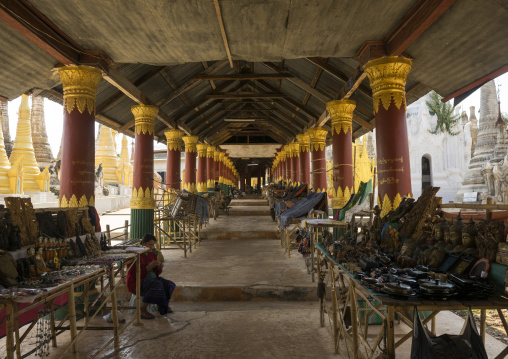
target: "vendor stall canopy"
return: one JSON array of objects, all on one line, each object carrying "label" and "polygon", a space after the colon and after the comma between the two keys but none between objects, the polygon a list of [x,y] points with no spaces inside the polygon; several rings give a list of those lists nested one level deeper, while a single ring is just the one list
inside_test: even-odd
[{"label": "vendor stall canopy", "polygon": [[404,56],[414,60],[406,87],[408,104],[433,89],[447,99],[461,100],[482,84],[508,70],[508,2],[500,0],[311,0],[107,0],[1,0],[0,6],[0,96],[7,101],[29,91],[62,103],[62,87],[55,69],[58,65],[81,64],[100,68],[104,74],[97,92],[97,121],[127,134],[133,135],[134,120],[129,107],[138,103],[158,105],[160,109],[155,126],[156,138],[164,142],[164,129],[177,127],[211,145],[258,143],[287,144],[309,128],[319,125],[329,126],[325,103],[331,100],[349,98],[357,102],[353,120],[353,139],[371,130],[375,127],[371,89],[362,67],[368,60],[383,56]]}]

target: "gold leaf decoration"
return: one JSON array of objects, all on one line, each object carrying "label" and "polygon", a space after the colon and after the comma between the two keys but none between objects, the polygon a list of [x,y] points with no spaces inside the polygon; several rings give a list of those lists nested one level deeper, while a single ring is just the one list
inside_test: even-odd
[{"label": "gold leaf decoration", "polygon": [[57,69],[63,86],[64,104],[64,109],[70,114],[73,110],[76,106],[78,110],[81,113],[87,110],[90,115],[95,115],[95,106],[97,87],[99,82],[102,77],[102,72],[98,69],[86,66],[65,66]]},{"label": "gold leaf decoration", "polygon": [[365,66],[365,71],[370,81],[373,92],[373,98],[374,112],[377,113],[379,108],[380,101],[387,111],[392,101],[399,110],[403,104],[405,109],[405,89],[406,79],[412,64],[412,60],[401,57],[383,57],[368,62]]},{"label": "gold leaf decoration", "polygon": [[133,113],[135,121],[135,133],[138,135],[144,134],[148,134],[153,136],[154,126],[154,122],[159,110],[158,106],[144,105],[135,105],[131,107],[131,112]]}]

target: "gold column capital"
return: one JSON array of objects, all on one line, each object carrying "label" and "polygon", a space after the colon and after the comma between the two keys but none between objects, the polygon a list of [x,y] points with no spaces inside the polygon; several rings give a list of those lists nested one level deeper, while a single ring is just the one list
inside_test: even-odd
[{"label": "gold column capital", "polygon": [[183,138],[182,138],[185,144],[185,152],[196,152],[196,146],[199,138],[197,137],[199,136],[183,136]]},{"label": "gold column capital", "polygon": [[308,134],[304,133],[305,134],[297,134],[296,137],[298,142],[300,146],[300,152],[309,152],[310,150],[310,137]]},{"label": "gold column capital", "polygon": [[154,121],[160,109],[156,106],[146,105],[135,105],[131,107],[131,112],[133,113],[135,120],[135,132],[137,135],[144,134],[148,134],[153,136],[154,128]]},{"label": "gold column capital", "polygon": [[287,154],[285,148],[284,148],[279,152],[281,161],[284,161],[286,158]]},{"label": "gold column capital", "polygon": [[330,115],[332,128],[332,136],[335,131],[338,135],[343,130],[346,135],[349,131],[352,135],[352,123],[353,113],[356,106],[356,101],[345,99],[347,100],[337,100],[331,101],[326,104],[326,108]]},{"label": "gold column capital", "polygon": [[98,69],[87,66],[66,66],[58,68],[58,72],[63,86],[64,108],[70,114],[76,105],[79,112],[83,113],[86,108],[91,115],[95,115],[95,107],[97,87],[102,77],[102,72]]},{"label": "gold column capital", "polygon": [[166,130],[164,133],[166,137],[167,141],[167,146],[168,150],[179,151],[181,150],[181,146],[182,138],[185,134],[182,130],[176,129],[169,129],[171,130]]},{"label": "gold column capital", "polygon": [[207,151],[207,157],[210,158],[214,158],[215,148],[215,146],[208,146]]},{"label": "gold column capital", "polygon": [[224,159],[226,155],[226,153],[224,152],[219,152],[219,161],[223,163],[224,163]]},{"label": "gold column capital", "polygon": [[292,156],[294,157],[298,157],[299,155],[300,148],[300,144],[298,142],[294,142],[290,144],[290,145],[292,149]]},{"label": "gold column capital", "polygon": [[378,112],[380,100],[385,109],[388,110],[392,99],[399,110],[403,104],[405,109],[405,88],[407,76],[411,68],[412,60],[402,57],[393,56],[395,57],[384,57],[367,62],[364,67],[366,73],[369,78],[373,94],[374,113]]},{"label": "gold column capital", "polygon": [[321,127],[315,127],[307,130],[307,134],[308,134],[310,138],[311,150],[314,151],[319,150],[317,149],[324,150],[325,148],[326,137],[328,133],[328,131],[327,130]]},{"label": "gold column capital", "polygon": [[209,146],[206,144],[205,144],[199,143],[201,144],[197,144],[196,146],[198,154],[198,157],[207,157],[207,151]]},{"label": "gold column capital", "polygon": [[220,154],[221,152],[219,150],[215,149],[214,152],[214,161],[218,162],[220,159]]}]

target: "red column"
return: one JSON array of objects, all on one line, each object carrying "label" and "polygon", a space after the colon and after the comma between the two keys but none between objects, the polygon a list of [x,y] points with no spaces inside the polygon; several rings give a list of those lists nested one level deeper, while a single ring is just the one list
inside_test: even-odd
[{"label": "red column", "polygon": [[164,132],[167,139],[167,155],[166,178],[166,188],[172,188],[170,189],[180,190],[181,186],[181,151],[182,137],[184,136],[184,132],[178,129],[172,129]]},{"label": "red column", "polygon": [[215,147],[213,146],[209,146],[207,150],[207,189],[208,191],[212,191],[214,186],[215,165],[214,161],[214,157]]},{"label": "red column", "polygon": [[286,156],[286,173],[288,186],[291,182],[292,185],[292,171],[293,173],[292,164],[292,148],[290,144],[285,146]]},{"label": "red column", "polygon": [[311,179],[311,186],[315,192],[326,192],[327,188],[326,168],[325,149],[325,142],[328,131],[320,126],[315,128],[312,128],[307,131],[310,137],[311,161],[311,170],[312,174]]},{"label": "red column", "polygon": [[131,107],[135,120],[135,147],[133,171],[133,183],[132,194],[130,203],[131,213],[131,221],[130,238],[140,239],[147,233],[154,233],[153,222],[155,205],[153,184],[154,182],[154,122],[159,110],[157,106],[141,105],[136,105]]},{"label": "red column", "polygon": [[185,176],[183,186],[183,188],[189,192],[193,193],[197,193],[196,184],[196,145],[198,140],[198,136],[185,136],[182,138],[185,144]]},{"label": "red column", "polygon": [[355,101],[349,100],[339,100],[326,103],[326,108],[330,115],[332,127],[333,172],[332,197],[332,209],[337,210],[343,208],[348,202],[352,193],[354,192],[353,171],[352,134],[352,123],[353,113],[356,106]]},{"label": "red column", "polygon": [[197,172],[196,185],[198,194],[203,194],[208,192],[207,189],[207,150],[209,146],[206,144],[197,144],[197,155],[198,153],[197,162]]},{"label": "red column", "polygon": [[296,136],[299,143],[300,150],[299,151],[300,168],[299,179],[300,183],[306,183],[310,184],[310,138],[308,134],[299,134]]},{"label": "red column", "polygon": [[385,57],[369,61],[365,66],[365,71],[369,78],[373,93],[373,99],[376,127],[377,172],[378,180],[378,204],[382,209],[381,216],[385,215],[391,210],[397,208],[404,196],[412,197],[410,163],[406,118],[405,85],[407,76],[411,68],[412,61],[402,57]]},{"label": "red column", "polygon": [[280,151],[281,161],[281,177],[282,181],[286,181],[287,179],[287,174],[286,159],[287,155],[285,150],[284,148]]},{"label": "red column", "polygon": [[214,187],[216,181],[219,185],[219,180],[220,172],[219,174],[220,164],[220,150],[215,150],[214,153]]},{"label": "red column", "polygon": [[290,144],[292,148],[292,174],[291,172],[292,177],[292,181],[295,185],[299,185],[301,183],[300,180],[300,161],[299,144],[296,142],[294,142]]},{"label": "red column", "polygon": [[99,70],[85,66],[69,66],[59,68],[58,72],[63,85],[64,107],[64,120],[63,125],[59,207],[83,207],[87,205],[95,205],[94,195],[95,185],[95,106],[97,87],[102,75]]}]

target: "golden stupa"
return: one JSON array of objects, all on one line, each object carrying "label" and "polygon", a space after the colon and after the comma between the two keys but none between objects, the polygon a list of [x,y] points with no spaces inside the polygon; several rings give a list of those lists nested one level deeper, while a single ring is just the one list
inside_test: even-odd
[{"label": "golden stupa", "polygon": [[120,162],[118,168],[116,172],[119,183],[128,186],[132,186],[131,182],[133,169],[129,159],[128,152],[128,145],[127,138],[124,133],[122,140],[122,145],[120,158]]},{"label": "golden stupa", "polygon": [[117,176],[118,163],[117,158],[117,154],[115,150],[115,146],[113,141],[113,137],[111,128],[101,125],[97,147],[95,157],[95,165],[96,169],[102,162],[103,179],[103,183],[112,184],[120,184]]},{"label": "golden stupa", "polygon": [[364,137],[362,143],[358,137],[353,145],[353,151],[355,170],[354,182],[355,190],[355,194],[358,189],[361,181],[365,183],[372,179],[374,174],[374,170],[375,164],[374,159],[372,160],[369,159],[368,154],[366,143],[366,137]]},{"label": "golden stupa", "polygon": [[30,111],[27,95],[22,95],[21,106],[20,104],[16,135],[11,155],[9,160],[12,165],[18,164],[22,162],[23,170],[23,182],[22,187],[24,191],[31,191],[35,192],[42,191],[49,191],[49,179],[50,175],[47,167],[41,173],[36,160],[35,153],[32,140],[31,129]]},{"label": "golden stupa", "polygon": [[11,168],[11,165],[8,159],[4,143],[3,131],[0,130],[0,193],[5,194],[12,193],[9,183],[9,179],[8,174]]}]

